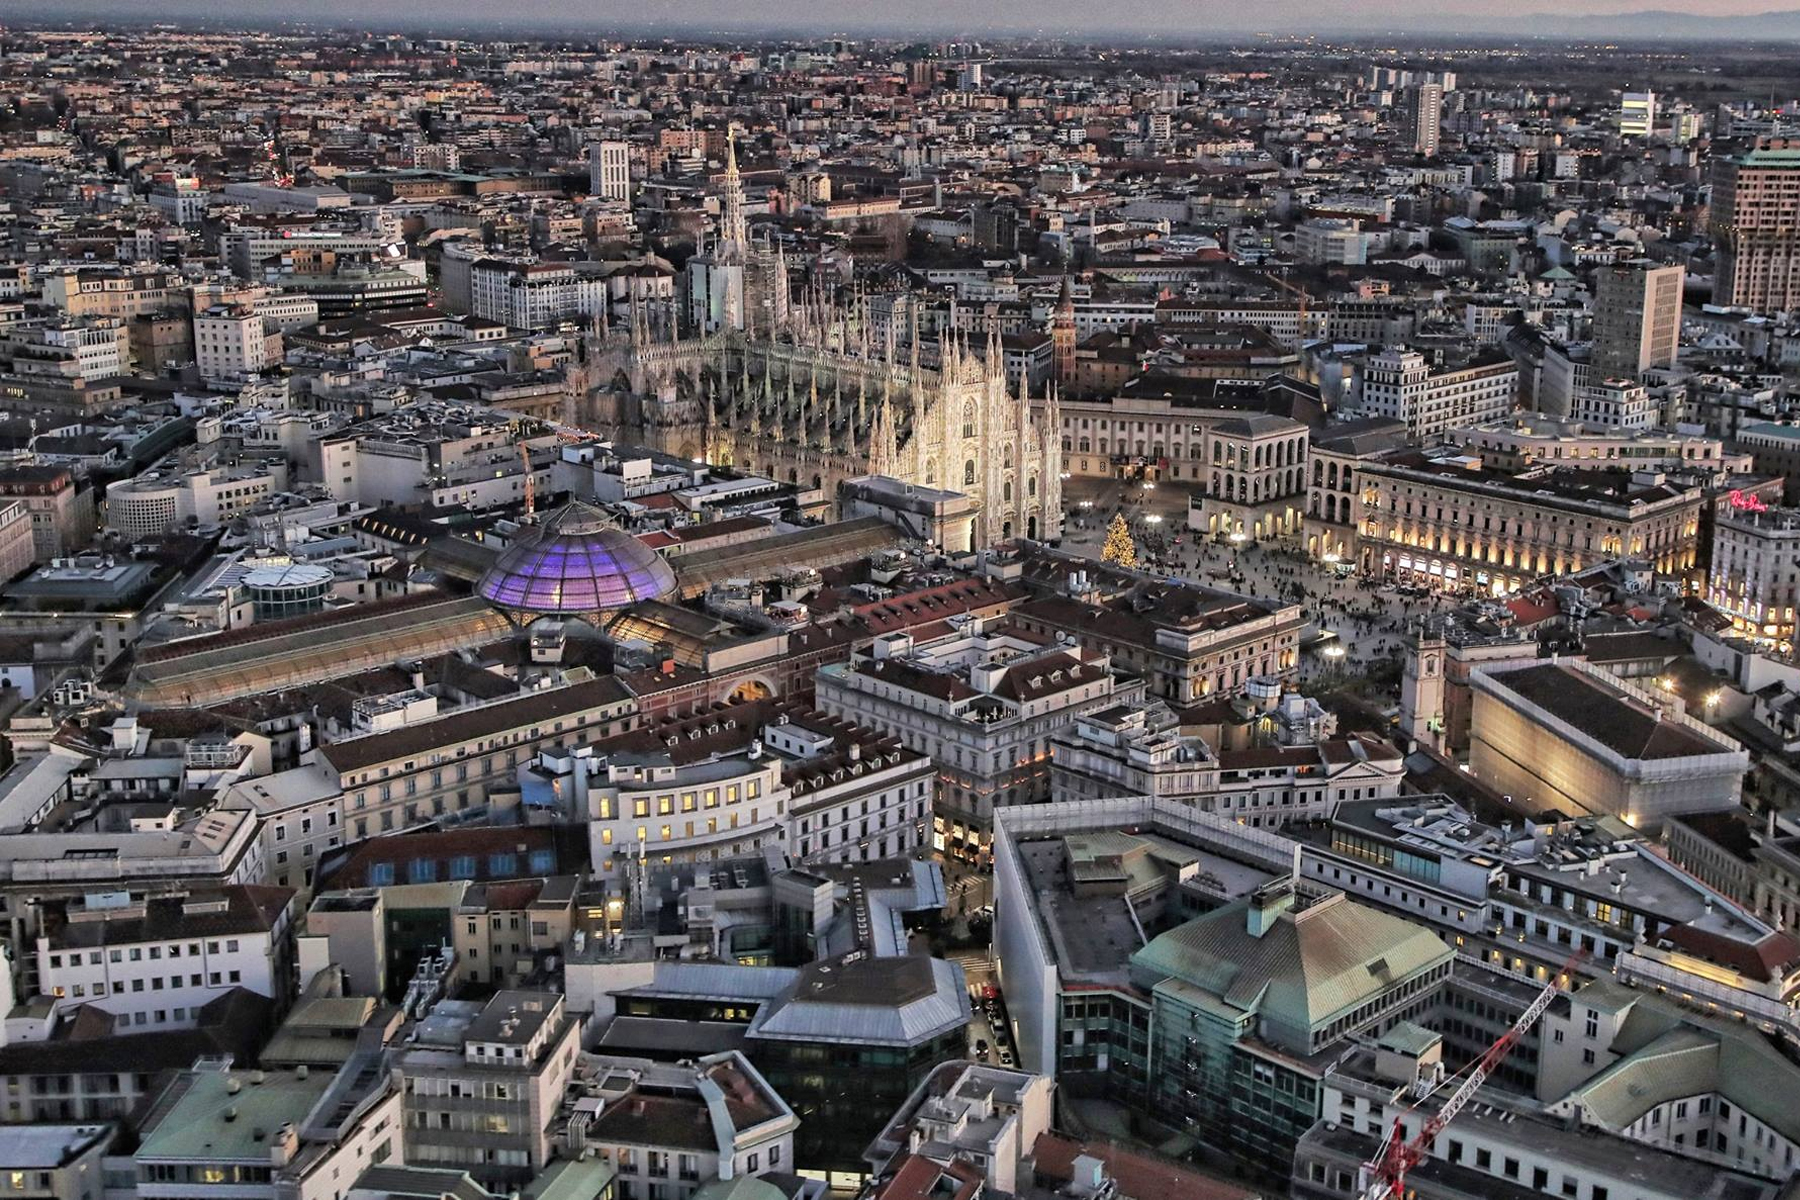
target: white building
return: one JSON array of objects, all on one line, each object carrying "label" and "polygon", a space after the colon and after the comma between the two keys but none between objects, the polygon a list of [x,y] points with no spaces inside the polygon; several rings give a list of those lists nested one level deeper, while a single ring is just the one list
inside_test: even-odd
[{"label": "white building", "polygon": [[235,465],[186,469],[170,460],[137,477],[112,482],[107,489],[107,528],[130,537],[154,537],[193,524],[206,527],[219,524],[256,505],[274,493],[286,490],[289,473],[284,460],[250,459]]},{"label": "white building", "polygon": [[1144,682],[1113,671],[1110,656],[1060,640],[1031,634],[1002,620],[954,619],[951,631],[922,641],[909,634],[887,634],[847,663],[824,666],[814,681],[819,708],[889,736],[936,761],[940,776],[939,811],[935,821],[934,846],[981,860],[989,850],[994,810],[1008,805],[1041,802],[1050,796],[1050,738],[1076,715],[1144,697]]},{"label": "white building", "polygon": [[470,310],[473,315],[518,329],[539,330],[550,328],[565,320],[599,316],[606,302],[606,286],[600,276],[580,274],[568,263],[489,259],[472,262],[469,267]]},{"label": "white building", "polygon": [[1648,431],[1658,424],[1659,410],[1656,400],[1643,385],[1620,379],[1608,379],[1577,391],[1571,417],[1578,424],[1626,432]]},{"label": "white building", "polygon": [[108,903],[98,895],[45,908],[35,951],[40,992],[60,998],[66,1009],[89,1004],[114,1016],[119,1027],[177,1029],[194,1027],[201,1007],[236,987],[283,1002],[292,986],[291,933],[296,907],[290,889],[251,885],[234,885],[220,889]]},{"label": "white building", "polygon": [[242,380],[261,373],[280,358],[280,336],[267,328],[262,314],[246,306],[217,306],[194,317],[194,341],[196,361],[201,377],[209,382]]},{"label": "white building", "polygon": [[626,142],[607,140],[589,146],[590,194],[604,199],[629,200],[631,189],[629,147]]},{"label": "white building", "polygon": [[1364,416],[1387,417],[1405,422],[1411,439],[1426,442],[1452,427],[1484,423],[1508,415],[1516,405],[1519,376],[1517,365],[1509,360],[1473,365],[1449,371],[1434,371],[1426,358],[1416,351],[1390,347],[1361,361],[1353,369],[1352,392]]},{"label": "white building", "polygon": [[1648,137],[1654,132],[1658,110],[1658,99],[1656,93],[1647,90],[1642,92],[1626,92],[1622,95],[1619,114],[1619,132],[1622,137]]}]

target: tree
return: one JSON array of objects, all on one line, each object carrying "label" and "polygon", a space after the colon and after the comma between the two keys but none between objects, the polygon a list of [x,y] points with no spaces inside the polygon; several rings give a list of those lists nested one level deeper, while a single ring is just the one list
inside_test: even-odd
[{"label": "tree", "polygon": [[1108,530],[1101,552],[1102,562],[1126,569],[1134,568],[1138,562],[1135,543],[1122,513],[1115,515]]}]

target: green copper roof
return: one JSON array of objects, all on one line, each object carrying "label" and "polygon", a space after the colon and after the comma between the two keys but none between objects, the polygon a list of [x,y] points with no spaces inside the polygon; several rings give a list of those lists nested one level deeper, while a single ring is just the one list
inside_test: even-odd
[{"label": "green copper roof", "polygon": [[1299,1033],[1322,1027],[1404,980],[1449,960],[1454,952],[1439,938],[1424,927],[1335,894],[1298,913],[1284,912],[1271,918],[1260,938],[1249,931],[1251,899],[1240,900],[1158,936],[1132,957],[1132,980],[1148,990],[1167,978],[1178,979],[1216,997],[1221,1004],[1255,1014],[1276,1026]]}]

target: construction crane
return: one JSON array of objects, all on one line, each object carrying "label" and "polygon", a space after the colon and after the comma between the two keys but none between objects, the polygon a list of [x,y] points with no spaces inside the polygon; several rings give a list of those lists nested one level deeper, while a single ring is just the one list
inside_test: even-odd
[{"label": "construction crane", "polygon": [[1417,1136],[1408,1141],[1404,1120],[1418,1110],[1418,1102],[1397,1117],[1373,1159],[1363,1166],[1361,1200],[1405,1200],[1405,1175],[1425,1159],[1438,1134],[1454,1119],[1544,1012],[1558,993],[1558,979],[1572,979],[1574,970],[1588,955],[1582,950],[1570,957],[1508,1030],[1469,1069],[1466,1077],[1446,1101],[1426,1120]]},{"label": "construction crane", "polygon": [[1307,321],[1308,307],[1313,298],[1303,287],[1292,283],[1284,276],[1271,275],[1266,277],[1279,288],[1296,296],[1298,301],[1298,331],[1297,346],[1304,346],[1308,335]]},{"label": "construction crane", "polygon": [[535,478],[527,444],[521,440],[517,445],[524,470],[524,514],[528,519],[535,514]]}]

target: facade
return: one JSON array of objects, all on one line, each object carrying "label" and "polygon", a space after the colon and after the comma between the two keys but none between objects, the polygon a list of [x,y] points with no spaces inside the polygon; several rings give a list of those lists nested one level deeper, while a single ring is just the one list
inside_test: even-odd
[{"label": "facade", "polygon": [[563,996],[539,991],[501,991],[485,1002],[441,1001],[394,1063],[404,1081],[405,1155],[409,1165],[462,1169],[487,1186],[514,1186],[529,1181],[547,1166],[553,1154],[552,1125],[574,1071],[580,1047],[580,1025],[568,1016]]},{"label": "facade", "polygon": [[1677,701],[1662,699],[1587,663],[1526,663],[1488,665],[1473,672],[1474,705],[1471,728],[1470,769],[1480,781],[1529,808],[1614,816],[1635,828],[1656,830],[1667,817],[1681,813],[1735,809],[1750,757],[1740,745],[1676,710]]},{"label": "facade", "polygon": [[1383,417],[1403,421],[1414,442],[1429,442],[1453,427],[1480,424],[1507,416],[1517,405],[1519,370],[1510,360],[1476,364],[1453,370],[1435,370],[1421,352],[1390,347],[1360,361],[1354,366],[1352,387],[1357,406],[1364,417]]},{"label": "facade", "polygon": [[1214,536],[1241,535],[1256,539],[1294,535],[1300,531],[1306,485],[1308,430],[1304,424],[1284,417],[1257,415],[1218,422],[1208,433],[1211,451],[1204,483],[1204,499],[1198,512],[1190,508],[1189,525]]},{"label": "facade", "polygon": [[297,912],[294,891],[277,887],[238,885],[216,891],[152,897],[114,907],[78,904],[71,900],[46,906],[36,944],[38,990],[61,999],[67,1009],[88,1005],[112,1015],[118,1028],[182,1029],[197,1026],[203,1006],[238,987],[283,1004],[294,988],[292,934]]},{"label": "facade", "polygon": [[1646,261],[1599,267],[1596,271],[1592,368],[1603,376],[1636,379],[1649,368],[1675,365],[1681,325],[1685,266],[1655,266]]},{"label": "facade", "polygon": [[1724,508],[1713,522],[1711,565],[1706,600],[1731,619],[1734,632],[1786,655],[1795,646],[1796,606],[1800,599],[1800,509]]},{"label": "facade", "polygon": [[1758,313],[1773,313],[1800,307],[1800,140],[1775,138],[1760,140],[1756,147],[1742,154],[1715,160],[1710,217],[1718,258],[1713,303],[1749,309]]},{"label": "facade", "polygon": [[1051,737],[1072,717],[1143,697],[1143,684],[1115,672],[1107,655],[1024,633],[1002,620],[969,620],[959,628],[922,641],[909,634],[887,635],[846,663],[823,667],[815,679],[816,700],[823,711],[886,735],[937,763],[939,780],[932,846],[984,862],[989,851],[994,812],[1005,806],[1041,802],[1050,796]]},{"label": "facade", "polygon": [[247,306],[215,306],[194,316],[194,342],[196,362],[202,378],[210,382],[239,381],[259,374],[280,359],[280,331],[267,328],[262,314]]},{"label": "facade", "polygon": [[1647,562],[1660,574],[1681,575],[1696,566],[1702,490],[1668,483],[1659,472],[1544,467],[1515,474],[1485,470],[1474,457],[1429,457],[1408,450],[1361,465],[1363,525],[1359,544],[1363,572],[1439,589],[1472,590],[1496,596],[1515,592],[1539,576],[1568,574],[1609,558],[1627,557]]},{"label": "facade", "polygon": [[605,140],[589,146],[590,195],[611,200],[630,200],[631,190],[629,145],[621,141]]},{"label": "facade", "polygon": [[1620,98],[1619,123],[1619,135],[1625,138],[1650,136],[1655,131],[1658,112],[1658,98],[1656,93],[1647,90],[1640,92],[1625,91]]},{"label": "facade", "polygon": [[8,1126],[0,1130],[0,1177],[6,1178],[8,1194],[24,1200],[102,1200],[107,1185],[102,1159],[113,1149],[118,1134],[111,1124]]},{"label": "facade", "polygon": [[23,501],[15,500],[8,502],[0,499],[0,580],[11,580],[23,574],[31,568],[35,560],[35,541],[32,515]]},{"label": "facade", "polygon": [[96,533],[93,488],[83,485],[73,472],[61,467],[22,465],[0,470],[0,496],[20,500],[30,513],[35,561],[45,562],[53,558],[70,556],[87,548]]}]

